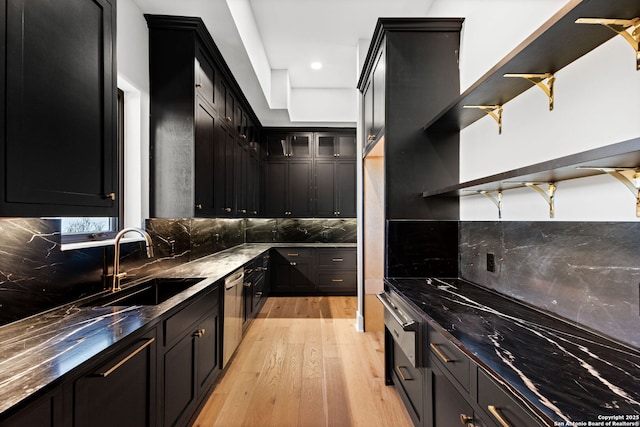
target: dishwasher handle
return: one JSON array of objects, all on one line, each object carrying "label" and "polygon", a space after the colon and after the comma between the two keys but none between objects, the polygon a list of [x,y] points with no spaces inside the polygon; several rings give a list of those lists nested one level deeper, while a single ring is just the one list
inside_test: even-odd
[{"label": "dishwasher handle", "polygon": [[229,276],[225,279],[225,290],[229,290],[240,284],[242,284],[244,280],[244,270],[240,269],[242,270],[238,270]]}]

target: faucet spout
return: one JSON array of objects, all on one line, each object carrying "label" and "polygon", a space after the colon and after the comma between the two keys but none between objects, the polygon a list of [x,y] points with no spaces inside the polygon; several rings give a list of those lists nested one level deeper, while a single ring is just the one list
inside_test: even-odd
[{"label": "faucet spout", "polygon": [[147,257],[149,258],[153,257],[153,249],[151,237],[147,232],[139,228],[133,227],[127,227],[118,232],[114,240],[114,251],[113,274],[113,279],[111,288],[111,292],[120,291],[120,283],[122,278],[126,277],[126,272],[120,272],[120,242],[124,235],[130,232],[136,232],[146,239],[146,249]]}]

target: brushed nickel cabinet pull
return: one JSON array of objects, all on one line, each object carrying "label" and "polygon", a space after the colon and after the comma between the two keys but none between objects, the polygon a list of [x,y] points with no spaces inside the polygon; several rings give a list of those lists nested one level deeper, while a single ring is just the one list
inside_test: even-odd
[{"label": "brushed nickel cabinet pull", "polygon": [[225,208],[225,212],[229,213],[233,210],[231,208]]},{"label": "brushed nickel cabinet pull", "polygon": [[296,266],[298,264],[295,262],[290,262],[291,267],[292,266]]},{"label": "brushed nickel cabinet pull", "polygon": [[104,197],[108,199],[112,199],[110,200],[114,201],[116,200],[116,194],[113,192],[106,194]]},{"label": "brushed nickel cabinet pull", "polygon": [[227,122],[231,122],[232,120],[230,116],[226,116],[225,118]]},{"label": "brushed nickel cabinet pull", "polygon": [[433,343],[430,343],[430,346],[442,361],[446,363],[451,363],[455,362],[455,360],[448,357],[444,354],[437,344]]},{"label": "brushed nickel cabinet pull", "polygon": [[295,257],[299,256],[299,253],[288,253],[287,256]]},{"label": "brushed nickel cabinet pull", "polygon": [[201,210],[203,208],[202,204],[197,204],[195,207],[199,210]]},{"label": "brushed nickel cabinet pull", "polygon": [[345,280],[343,279],[332,279],[332,282],[342,282]]},{"label": "brushed nickel cabinet pull", "polygon": [[502,427],[511,427],[511,426],[500,413],[498,408],[494,405],[488,405],[488,408],[491,413],[498,421]]},{"label": "brushed nickel cabinet pull", "polygon": [[196,88],[201,88],[202,86],[202,84],[200,83],[196,83]]},{"label": "brushed nickel cabinet pull", "polygon": [[343,258],[333,258],[332,261],[335,262],[343,262]]},{"label": "brushed nickel cabinet pull", "polygon": [[402,369],[407,369],[403,366],[398,366],[400,365],[396,366],[396,369],[400,376],[403,381],[410,381],[414,379],[410,376],[405,376]]},{"label": "brushed nickel cabinet pull", "polygon": [[150,338],[135,350],[128,355],[105,372],[94,374],[96,376],[104,378],[108,376],[119,368],[123,365],[129,360],[139,353],[155,341],[155,338]]}]

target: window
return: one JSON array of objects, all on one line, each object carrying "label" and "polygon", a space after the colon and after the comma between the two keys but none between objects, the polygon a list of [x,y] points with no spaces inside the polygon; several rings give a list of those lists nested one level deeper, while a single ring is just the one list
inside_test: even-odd
[{"label": "window", "polygon": [[117,128],[118,141],[117,146],[120,202],[119,217],[67,217],[61,218],[61,232],[63,244],[105,240],[113,238],[121,227],[123,215],[124,199],[124,179],[123,168],[124,158],[123,154],[124,150],[124,92],[118,88],[117,105]]}]

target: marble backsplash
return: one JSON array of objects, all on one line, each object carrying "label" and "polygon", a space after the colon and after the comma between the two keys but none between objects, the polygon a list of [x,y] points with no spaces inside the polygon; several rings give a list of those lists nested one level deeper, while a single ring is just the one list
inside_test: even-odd
[{"label": "marble backsplash", "polygon": [[[96,293],[104,290],[103,277],[105,267],[111,272],[113,261],[113,246],[99,247],[61,251],[60,221],[56,219],[19,219],[0,219],[0,326]],[[152,237],[155,256],[151,259],[146,258],[143,244],[139,242],[123,244],[121,254],[121,271],[127,271],[127,276],[122,283],[161,273],[169,268],[248,242],[356,242],[356,220],[330,219],[262,219],[258,220],[230,219],[179,218],[175,219],[147,219],[145,227]]]},{"label": "marble backsplash", "polygon": [[[640,309],[639,305],[640,271],[640,222],[461,222],[459,229],[460,253],[460,276],[466,279],[565,318],[635,347],[640,347]],[[487,253],[495,254],[496,272],[488,272],[486,266]]]},{"label": "marble backsplash", "polygon": [[387,263],[385,277],[456,277],[458,273],[458,221],[427,221],[405,220],[393,220],[387,222]]},{"label": "marble backsplash", "polygon": [[299,219],[280,218],[276,219],[246,219],[246,242],[251,243],[271,242],[286,243],[290,242],[301,243],[357,243],[357,219]]}]

